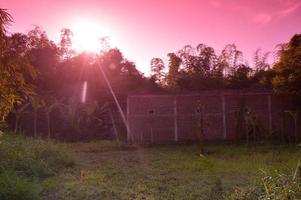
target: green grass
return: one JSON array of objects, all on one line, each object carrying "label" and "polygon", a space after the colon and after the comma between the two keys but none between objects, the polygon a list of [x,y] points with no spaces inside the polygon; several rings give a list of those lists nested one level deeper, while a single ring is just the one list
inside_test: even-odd
[{"label": "green grass", "polygon": [[300,185],[294,174],[300,153],[299,147],[292,145],[260,145],[251,148],[241,145],[207,145],[205,156],[199,155],[198,145],[176,145],[147,147],[111,141],[97,141],[86,143],[75,143],[63,144],[53,141],[30,138],[12,134],[0,135],[0,200],[18,199],[97,199],[209,199],[254,199],[272,197],[272,199],[290,199],[296,199],[301,198]]},{"label": "green grass", "polygon": [[210,145],[206,147],[206,155],[201,157],[198,153],[198,147],[194,145],[157,146],[153,147],[133,146],[114,142],[102,141],[104,142],[82,143],[76,143],[69,146],[75,150],[78,160],[78,164],[75,168],[66,170],[58,175],[48,179],[49,189],[43,192],[43,199],[148,199],[224,199],[226,195],[236,200],[238,195],[233,196],[233,192],[244,191],[247,193],[253,188],[257,191],[262,192],[262,188],[258,188],[261,182],[261,171],[276,171],[274,170],[293,172],[296,166],[298,158],[300,154],[298,147],[286,145],[280,146],[259,146],[249,149],[244,146],[218,145]]},{"label": "green grass", "polygon": [[38,183],[29,178],[22,176],[17,175],[15,172],[10,171],[6,170],[8,171],[2,171],[0,174],[0,199],[3,200],[7,199],[10,200],[34,200],[39,198],[39,195],[41,191],[41,187],[38,184]]},{"label": "green grass", "polygon": [[65,145],[57,143],[53,141],[48,141],[40,139],[35,139],[10,133],[11,134],[1,134],[0,137],[0,200],[8,200],[12,199],[17,200],[22,199],[26,200],[33,199],[38,199],[43,187],[40,183],[44,181],[46,178],[54,176],[64,169],[74,166],[75,161],[73,152]]}]

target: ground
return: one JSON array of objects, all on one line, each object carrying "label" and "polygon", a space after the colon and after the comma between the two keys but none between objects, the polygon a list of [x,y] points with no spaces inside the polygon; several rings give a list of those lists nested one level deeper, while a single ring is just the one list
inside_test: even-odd
[{"label": "ground", "polygon": [[58,175],[43,182],[47,189],[43,193],[43,199],[221,199],[224,194],[232,191],[237,187],[241,188],[256,184],[258,175],[265,170],[285,170],[295,168],[299,154],[298,147],[292,146],[261,146],[252,148],[248,148],[244,146],[222,145],[210,145],[206,147],[206,155],[202,156],[198,155],[198,147],[194,145],[160,146],[152,147],[130,146],[124,145],[120,146],[106,142],[95,142],[91,143],[78,143],[69,145],[77,154],[77,164],[75,168],[66,170]]}]

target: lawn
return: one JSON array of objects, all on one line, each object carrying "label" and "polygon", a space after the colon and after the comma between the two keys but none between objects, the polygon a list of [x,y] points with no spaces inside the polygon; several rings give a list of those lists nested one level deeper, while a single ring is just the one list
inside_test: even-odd
[{"label": "lawn", "polygon": [[288,146],[289,145],[277,146],[267,145],[248,148],[243,145],[206,145],[206,154],[200,157],[197,145],[179,145],[144,147],[142,146],[131,146],[124,144],[119,145],[115,142],[103,141],[98,142],[68,144],[69,147],[74,150],[76,158],[76,165],[72,168],[67,168],[56,175],[43,180],[44,190],[41,195],[43,199],[224,199],[225,195],[242,190],[246,188],[250,189],[261,181],[260,178],[263,172],[271,172],[277,170],[291,173],[296,167],[298,158],[300,154],[299,148],[294,145]]}]

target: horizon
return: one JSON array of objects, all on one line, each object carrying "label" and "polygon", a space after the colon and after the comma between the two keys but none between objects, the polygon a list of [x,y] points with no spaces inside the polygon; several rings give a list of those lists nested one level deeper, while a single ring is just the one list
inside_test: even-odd
[{"label": "horizon", "polygon": [[[160,1],[139,1],[135,0],[103,1],[92,0],[86,1],[53,1],[47,0],[43,1],[31,0],[24,1],[18,0],[1,0],[1,7],[5,8],[14,17],[14,22],[9,28],[9,32],[20,32],[25,33],[31,29],[33,25],[38,25],[46,32],[50,40],[58,43],[61,28],[70,28],[72,32],[77,24],[88,22],[97,24],[101,33],[100,37],[108,37],[112,47],[117,47],[122,51],[125,57],[136,63],[137,69],[148,76],[150,72],[150,60],[155,57],[163,58],[166,65],[167,53],[175,52],[187,45],[195,46],[200,43],[212,46],[218,53],[225,45],[234,43],[243,52],[245,60],[252,66],[253,55],[257,48],[261,48],[265,52],[273,52],[276,45],[287,41],[295,34],[301,31],[298,21],[301,17],[301,2],[294,0],[285,1],[281,0],[250,1],[230,2],[222,0],[198,1],[194,0],[174,2],[170,0]],[[272,62],[271,56],[268,61]]]}]

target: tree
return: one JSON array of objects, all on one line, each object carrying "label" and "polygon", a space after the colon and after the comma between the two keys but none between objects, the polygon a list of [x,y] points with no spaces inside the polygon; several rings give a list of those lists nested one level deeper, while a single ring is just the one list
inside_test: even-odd
[{"label": "tree", "polygon": [[36,25],[34,28],[28,32],[28,45],[31,65],[35,68],[38,73],[38,75],[33,83],[36,87],[36,91],[41,95],[44,93],[48,93],[49,90],[53,92],[57,90],[57,77],[55,77],[57,68],[59,64],[59,49],[53,42],[48,39],[46,32]]},{"label": "tree", "polygon": [[0,43],[1,53],[5,50],[7,39],[7,35],[6,37],[7,29],[6,31],[7,26],[9,26],[13,21],[13,20],[12,16],[8,13],[6,9],[1,9],[0,7]]},{"label": "tree", "polygon": [[224,71],[224,76],[228,76],[232,74],[233,74],[236,69],[237,66],[242,63],[243,57],[242,52],[238,50],[235,44],[230,44],[226,45],[224,49],[223,49],[219,58],[219,62],[220,62],[222,67]]},{"label": "tree", "polygon": [[151,61],[151,74],[155,81],[155,82],[159,83],[163,83],[162,82],[164,75],[163,70],[165,66],[164,67],[164,63],[162,59],[160,58],[152,58]]},{"label": "tree", "polygon": [[180,57],[179,57],[174,53],[169,53],[168,55],[169,59],[169,63],[168,66],[169,70],[166,78],[168,79],[166,80],[168,88],[172,89],[170,90],[175,90],[179,89],[178,84],[179,75],[179,71],[180,65],[182,61]]},{"label": "tree", "polygon": [[272,81],[273,86],[274,90],[277,94],[291,95],[296,98],[299,107],[300,107],[301,91],[301,34],[295,34],[291,39],[288,44],[284,45],[278,52],[279,58],[278,62],[274,66],[276,74]]},{"label": "tree", "polygon": [[262,54],[260,48],[259,48],[255,51],[254,56],[254,64],[255,70],[256,72],[269,70],[270,69],[270,65],[267,62],[268,57],[270,53],[268,52]]},{"label": "tree", "polygon": [[208,46],[204,44],[199,44],[196,48],[196,49],[198,53],[197,59],[198,63],[196,71],[200,74],[205,77],[210,77],[213,69],[216,69],[217,63],[217,57],[215,53],[213,48]]},{"label": "tree", "polygon": [[31,97],[30,98],[30,102],[32,109],[33,119],[33,123],[34,137],[37,137],[38,135],[37,129],[38,125],[37,127],[38,119],[38,113],[39,109],[43,108],[44,106],[45,108],[45,102],[42,98],[41,96],[36,95]]},{"label": "tree", "polygon": [[242,64],[236,67],[236,68],[228,78],[230,86],[230,87],[235,88],[247,88],[251,83],[251,79],[250,77],[253,70],[249,66]]},{"label": "tree", "polygon": [[29,105],[29,103],[27,103],[18,108],[14,108],[12,112],[13,113],[15,114],[15,125],[14,132],[17,133],[15,132],[19,131],[19,122],[21,117],[25,112],[26,109]]},{"label": "tree", "polygon": [[47,132],[48,140],[51,136],[51,114],[55,108],[57,108],[62,106],[64,105],[60,103],[57,99],[53,98],[48,98],[50,99],[43,104],[46,117],[47,121]]},{"label": "tree", "polygon": [[22,35],[17,35],[7,36],[6,33],[7,33],[6,29],[9,24],[13,21],[11,15],[4,9],[0,9],[0,121],[3,122],[6,117],[16,104],[19,105],[29,96],[33,93],[31,85],[27,82],[26,78],[34,78],[35,72],[31,65],[29,61],[29,57],[25,49],[20,47],[25,47],[22,42],[26,41],[26,37],[22,37]]},{"label": "tree", "polygon": [[75,53],[73,49],[72,51],[72,41],[73,33],[70,29],[64,28],[61,31],[59,46],[60,46],[60,52],[62,57],[68,59],[72,57]]}]

